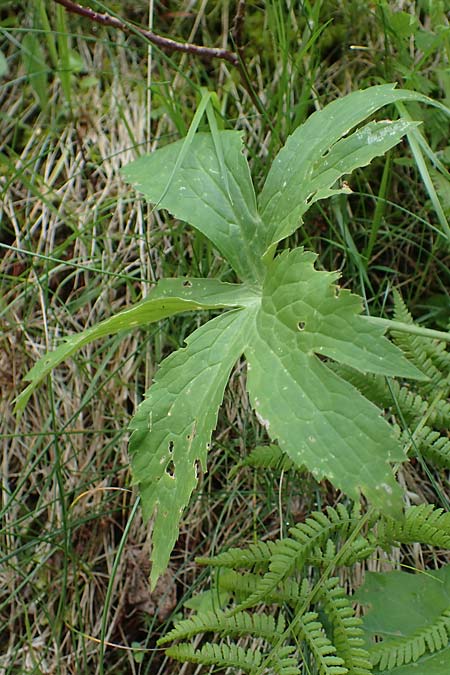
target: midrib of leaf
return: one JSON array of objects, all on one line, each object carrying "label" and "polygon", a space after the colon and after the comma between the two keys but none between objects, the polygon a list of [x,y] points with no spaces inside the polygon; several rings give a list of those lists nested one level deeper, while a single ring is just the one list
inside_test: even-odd
[{"label": "midrib of leaf", "polygon": [[180,298],[201,304],[209,304],[215,308],[226,307],[251,307],[260,301],[261,289],[257,285],[243,284],[235,284],[208,278],[185,277],[187,278],[170,278],[160,280],[149,296],[151,299],[162,298]]}]

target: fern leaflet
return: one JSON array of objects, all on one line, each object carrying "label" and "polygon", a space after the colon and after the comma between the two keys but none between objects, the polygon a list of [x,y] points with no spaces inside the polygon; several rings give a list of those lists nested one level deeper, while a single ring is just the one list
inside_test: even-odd
[{"label": "fern leaflet", "polygon": [[217,644],[208,643],[198,650],[188,643],[183,643],[179,645],[172,646],[166,649],[166,654],[170,657],[180,661],[206,665],[214,665],[220,667],[226,667],[239,668],[245,672],[252,674],[260,665],[262,661],[262,655],[259,649],[245,649],[234,644],[228,645],[223,643]]},{"label": "fern leaflet", "polygon": [[251,635],[261,638],[270,643],[278,640],[282,635],[285,628],[285,617],[280,613],[276,622],[272,615],[264,614],[251,614],[244,612],[231,616],[221,611],[215,612],[204,612],[186,620],[178,622],[175,628],[158,641],[159,646],[177,639],[188,639],[201,633],[212,632],[225,636],[234,636]]},{"label": "fern leaflet", "polygon": [[450,548],[450,513],[444,513],[442,509],[437,509],[431,504],[410,507],[406,512],[404,520],[397,520],[386,517],[381,520],[378,527],[378,537],[380,545],[389,547],[395,543],[412,543],[416,542],[444,548]]},{"label": "fern leaflet", "polygon": [[296,626],[298,635],[307,645],[314,658],[316,664],[320,675],[344,675],[349,672],[342,658],[336,655],[336,649],[327,636],[322,625],[318,619],[318,614],[315,612],[309,612],[300,617],[296,617]]},{"label": "fern leaflet", "polygon": [[442,614],[437,621],[412,635],[406,638],[397,638],[377,643],[370,651],[370,655],[372,662],[380,671],[389,670],[409,663],[418,661],[421,656],[427,652],[433,653],[446,647],[449,641],[450,629],[450,609]]},{"label": "fern leaflet", "polygon": [[337,578],[333,577],[327,580],[319,589],[319,596],[323,604],[325,612],[333,627],[333,643],[336,648],[336,652],[343,660],[351,675],[369,675],[372,668],[369,654],[364,647],[363,632],[361,627],[362,621],[356,617],[351,604]]}]

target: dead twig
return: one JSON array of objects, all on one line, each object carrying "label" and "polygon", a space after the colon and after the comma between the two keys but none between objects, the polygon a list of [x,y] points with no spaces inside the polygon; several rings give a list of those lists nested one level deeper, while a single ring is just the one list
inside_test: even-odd
[{"label": "dead twig", "polygon": [[[243,84],[251,99],[259,112],[264,113],[264,108],[257,96],[242,58],[242,53],[238,43],[237,47],[240,54],[221,48],[208,47],[191,43],[182,43],[159,35],[150,30],[125,22],[107,13],[102,13],[70,0],[54,0],[70,12],[79,15],[101,25],[114,28],[128,34],[137,34],[166,52],[181,52],[209,59],[218,59],[226,61],[238,70]],[[240,2],[234,24],[235,39],[240,38],[245,8],[245,2]]]},{"label": "dead twig", "polygon": [[101,13],[75,2],[71,0],[54,0],[59,4],[65,7],[69,12],[77,14],[99,24],[117,29],[127,34],[137,33],[160,48],[165,51],[172,52],[176,51],[191,54],[210,59],[216,58],[227,61],[235,67],[239,67],[239,60],[238,55],[226,49],[207,47],[190,43],[183,43],[158,35],[152,31],[141,27],[126,23],[117,18],[106,13]]}]

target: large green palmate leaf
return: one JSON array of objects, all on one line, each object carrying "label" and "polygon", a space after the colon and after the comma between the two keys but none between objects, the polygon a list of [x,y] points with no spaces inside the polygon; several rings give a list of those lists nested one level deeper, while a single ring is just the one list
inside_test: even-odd
[{"label": "large green palmate leaf", "polygon": [[[377,654],[375,672],[396,675],[447,675],[450,671],[450,566],[448,565],[438,570],[414,573],[395,571],[387,573],[368,573],[364,583],[354,596],[361,604],[369,606],[362,625],[366,635],[366,647],[373,655]],[[392,665],[385,667],[380,657],[385,661],[392,661]]]},{"label": "large green palmate leaf", "polygon": [[389,463],[405,459],[391,428],[380,415],[380,411],[349,384],[336,376],[319,358],[326,356],[364,371],[419,378],[423,375],[402,356],[401,352],[383,336],[383,329],[363,320],[361,298],[335,286],[338,274],[314,270],[315,255],[300,248],[282,254],[266,265],[266,279],[259,293],[245,289],[241,294],[241,309],[216,318],[203,326],[188,338],[186,347],[169,356],[163,363],[131,425],[133,432],[130,443],[134,480],[139,484],[144,512],[147,518],[154,514],[152,583],[164,570],[177,535],[180,516],[196,484],[196,462],[206,468],[206,456],[229,372],[243,352],[248,362],[248,388],[258,419],[296,464],[308,467],[318,479],[326,477],[356,500],[361,492],[384,512],[399,515],[403,501]]},{"label": "large green palmate leaf", "polygon": [[206,469],[206,456],[226,383],[233,365],[244,352],[248,362],[248,387],[254,409],[273,440],[277,440],[294,462],[307,466],[317,478],[326,477],[354,498],[364,493],[381,511],[398,514],[402,505],[401,493],[394,479],[391,464],[405,458],[379,410],[328,368],[325,359],[333,359],[365,372],[419,378],[423,375],[383,336],[384,328],[363,319],[361,299],[336,287],[337,274],[314,270],[315,255],[298,249],[274,257],[276,243],[296,230],[310,204],[345,188],[335,185],[339,178],[385,153],[416,127],[414,121],[372,122],[346,135],[381,106],[400,100],[429,100],[422,96],[383,85],[344,97],[311,116],[289,139],[274,161],[257,204],[240,132],[230,131],[194,134],[127,165],[122,174],[157,208],[163,208],[201,231],[227,260],[244,284],[225,284],[212,280],[165,280],[159,283],[147,300],[63,343],[56,351],[40,361],[28,375],[30,384],[17,401],[22,407],[32,390],[51,369],[81,346],[104,335],[139,326],[185,311],[227,308],[227,312],[196,330],[183,348],[165,360],[131,425],[133,432],[130,445],[134,481],[140,486],[144,514],[154,520],[152,583],[163,571],[177,536],[180,518],[196,484],[198,465]]}]

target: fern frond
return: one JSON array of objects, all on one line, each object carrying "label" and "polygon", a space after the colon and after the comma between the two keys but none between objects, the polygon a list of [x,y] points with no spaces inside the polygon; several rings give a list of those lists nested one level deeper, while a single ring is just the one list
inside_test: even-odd
[{"label": "fern frond", "polygon": [[[243,601],[256,591],[261,580],[261,576],[254,574],[240,574],[232,570],[222,570],[218,578],[218,585],[220,590],[229,592],[234,594],[237,599]],[[265,597],[265,604],[275,604],[280,605],[287,604],[293,607],[306,596],[298,583],[292,579],[286,579],[279,587],[270,594]]]},{"label": "fern frond", "polygon": [[325,546],[319,547],[315,547],[311,554],[308,557],[308,563],[316,567],[320,567],[328,565],[333,565],[336,558],[336,554],[337,548],[335,543],[332,539],[328,539]]},{"label": "fern frond", "polygon": [[247,635],[260,638],[269,643],[278,641],[282,636],[286,624],[284,615],[280,612],[277,622],[272,615],[260,613],[251,614],[243,612],[231,616],[222,611],[211,611],[198,614],[186,620],[179,621],[173,629],[158,641],[158,646],[174,640],[189,639],[201,633],[212,632],[222,636],[231,636],[238,637]]},{"label": "fern frond", "polygon": [[443,509],[434,507],[431,503],[417,506],[413,506],[407,509],[404,520],[396,520],[386,517],[380,520],[378,527],[378,541],[381,546],[386,547],[400,543],[412,543],[416,542],[450,549],[450,513],[444,513]]},{"label": "fern frond", "polygon": [[284,581],[286,577],[293,573],[296,567],[301,567],[304,563],[304,549],[299,543],[289,538],[278,541],[279,545],[276,552],[271,558],[268,572],[264,574],[253,593],[239,605],[232,612],[240,611],[254,606],[260,602],[265,602],[266,597],[273,595],[280,583]]},{"label": "fern frond", "polygon": [[291,537],[310,550],[316,545],[324,545],[329,537],[333,534],[339,533],[345,536],[352,530],[359,519],[358,514],[354,513],[349,513],[342,504],[338,504],[335,508],[328,506],[325,513],[317,511],[311,513],[304,523],[297,524],[289,529]]},{"label": "fern frond", "polygon": [[440,430],[447,430],[450,426],[450,403],[442,398],[441,400],[437,401],[431,413],[427,416],[427,420],[429,424]]},{"label": "fern frond", "polygon": [[261,665],[263,657],[259,649],[246,649],[234,644],[229,645],[221,643],[217,644],[208,643],[198,650],[188,643],[183,643],[178,645],[172,646],[166,649],[166,655],[177,660],[184,662],[188,662],[205,665],[215,665],[219,667],[239,668],[245,672],[252,673]]},{"label": "fern frond", "polygon": [[268,565],[272,556],[276,551],[279,545],[278,541],[274,542],[270,541],[266,542],[259,542],[250,544],[247,548],[243,549],[239,548],[232,548],[215,556],[209,557],[200,557],[196,558],[196,563],[200,565],[206,565],[216,567],[222,567],[235,569],[238,568],[251,568],[255,566]]},{"label": "fern frond", "polygon": [[351,543],[347,540],[339,551],[332,539],[328,539],[325,546],[315,548],[313,552],[308,557],[308,563],[316,566],[334,566],[337,564],[340,566],[351,566],[356,562],[366,559],[372,555],[378,546],[376,539],[371,532],[367,537],[359,536]]},{"label": "fern frond", "polygon": [[[392,331],[392,337],[394,341],[402,350],[410,361],[430,379],[430,383],[424,383],[421,385],[425,391],[431,391],[442,383],[443,377],[441,371],[436,366],[431,359],[427,350],[427,339],[414,335]],[[394,290],[394,318],[400,322],[405,323],[414,324],[413,319],[399,293]]]},{"label": "fern frond", "polygon": [[339,533],[345,538],[358,523],[359,517],[357,513],[349,513],[342,504],[338,504],[336,508],[327,507],[326,512],[313,512],[304,523],[297,524],[289,529],[290,537],[279,540],[270,559],[268,571],[264,574],[254,593],[252,594],[232,611],[235,612],[247,609],[265,600],[266,597],[272,595],[280,584],[296,570],[300,570],[305,564],[314,551],[324,546],[331,535]]},{"label": "fern frond", "polygon": [[429,425],[433,425],[436,429],[443,430],[447,429],[450,425],[450,405],[447,401],[442,399],[435,402],[431,409],[428,401],[405,386],[402,386],[397,382],[391,379],[390,386],[392,393],[405,421],[409,424],[419,423],[425,416]]},{"label": "fern frond", "polygon": [[[414,433],[414,437],[413,445],[424,458],[428,459],[441,468],[450,468],[450,439],[427,426],[423,426],[420,430]],[[411,447],[412,443],[409,435],[404,433],[403,438],[406,444]]]},{"label": "fern frond", "polygon": [[339,553],[339,558],[338,560],[339,566],[345,566],[349,567],[360,561],[365,560],[371,556],[375,551],[378,545],[376,539],[372,533],[369,533],[367,537],[359,536],[349,545],[347,541]]},{"label": "fern frond", "polygon": [[369,654],[364,646],[362,623],[361,619],[357,618],[344,590],[339,584],[339,579],[334,577],[325,581],[318,591],[319,597],[323,604],[326,615],[332,626],[332,636],[337,655],[342,658],[351,675],[370,675],[372,668]]},{"label": "fern frond", "polygon": [[293,654],[296,649],[292,646],[287,646],[279,648],[275,651],[273,656],[267,664],[277,675],[300,675],[301,671],[298,665],[298,659]]},{"label": "fern frond", "polygon": [[318,619],[318,614],[315,612],[308,612],[300,617],[296,617],[295,624],[298,637],[306,643],[314,659],[317,668],[320,675],[344,675],[349,672],[342,658],[336,655],[336,648],[330,641],[327,636],[322,625]]},{"label": "fern frond", "polygon": [[253,593],[254,593],[261,579],[261,575],[250,573],[240,573],[232,569],[224,568],[223,567],[217,577],[217,582],[220,590],[233,593],[238,598],[244,599]]},{"label": "fern frond", "polygon": [[375,644],[370,650],[370,655],[373,665],[377,667],[380,671],[390,670],[408,663],[415,662],[426,652],[433,653],[442,649],[448,645],[450,632],[450,609],[448,609],[431,625],[427,626],[421,630],[417,631],[411,636],[386,640]]},{"label": "fern frond", "polygon": [[269,672],[275,675],[300,675],[300,670],[297,659],[294,655],[295,650],[294,646],[281,646],[268,655],[263,655],[259,649],[246,649],[234,644],[229,645],[222,643],[217,644],[209,643],[198,650],[188,643],[183,643],[166,649],[166,654],[176,660],[205,665],[212,665],[225,668],[238,668],[250,674],[260,672],[263,667],[265,672]]},{"label": "fern frond", "polygon": [[275,469],[281,471],[286,471],[294,467],[298,469],[298,466],[276,445],[268,445],[266,446],[258,446],[254,448],[244,460],[240,462],[240,466],[249,466],[255,468]]},{"label": "fern frond", "polygon": [[444,376],[448,376],[450,373],[450,353],[447,349],[446,343],[442,341],[428,341],[428,343],[426,346],[426,350],[430,358],[434,364],[440,371]]}]

